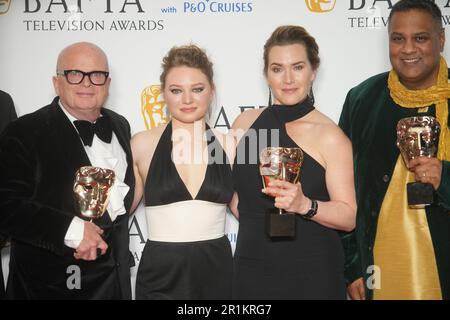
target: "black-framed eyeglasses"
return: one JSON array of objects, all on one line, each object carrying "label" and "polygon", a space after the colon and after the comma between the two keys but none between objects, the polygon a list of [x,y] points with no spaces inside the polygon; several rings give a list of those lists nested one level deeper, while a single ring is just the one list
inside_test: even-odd
[{"label": "black-framed eyeglasses", "polygon": [[109,72],[105,71],[97,71],[85,72],[78,70],[59,70],[55,73],[60,76],[65,76],[66,80],[71,84],[80,84],[84,79],[87,75],[92,84],[100,86],[105,84],[109,76]]}]

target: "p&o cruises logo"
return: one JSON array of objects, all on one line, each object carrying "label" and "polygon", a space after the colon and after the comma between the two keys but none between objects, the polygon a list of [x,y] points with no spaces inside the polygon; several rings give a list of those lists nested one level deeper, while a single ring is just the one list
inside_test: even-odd
[{"label": "p&o cruises logo", "polygon": [[9,0],[0,0],[0,15],[5,14],[8,12],[10,5],[11,1]]},{"label": "p&o cruises logo", "polygon": [[320,13],[328,12],[333,10],[335,6],[336,2],[336,0],[305,0],[307,6],[310,11]]}]

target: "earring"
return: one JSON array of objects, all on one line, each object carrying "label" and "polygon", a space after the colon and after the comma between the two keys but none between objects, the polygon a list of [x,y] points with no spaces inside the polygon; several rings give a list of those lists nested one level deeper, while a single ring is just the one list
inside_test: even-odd
[{"label": "earring", "polygon": [[314,105],[315,100],[312,88],[312,86],[309,92],[308,97],[311,102],[312,105]]},{"label": "earring", "polygon": [[269,107],[272,106],[272,92],[270,86],[269,89],[269,94],[268,105]]}]

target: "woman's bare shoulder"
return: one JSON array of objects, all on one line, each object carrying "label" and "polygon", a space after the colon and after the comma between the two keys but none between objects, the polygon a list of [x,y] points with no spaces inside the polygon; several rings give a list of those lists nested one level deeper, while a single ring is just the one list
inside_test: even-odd
[{"label": "woman's bare shoulder", "polygon": [[321,112],[316,112],[316,119],[314,127],[314,134],[320,138],[319,140],[324,147],[332,150],[339,146],[343,144],[349,144],[350,142],[348,138],[339,126],[330,118]]},{"label": "woman's bare shoulder", "polygon": [[134,157],[138,157],[144,154],[148,154],[148,152],[153,153],[151,152],[155,149],[158,142],[167,125],[161,125],[161,126],[147,130],[142,131],[137,133],[132,137],[131,141],[131,145],[133,152]]}]

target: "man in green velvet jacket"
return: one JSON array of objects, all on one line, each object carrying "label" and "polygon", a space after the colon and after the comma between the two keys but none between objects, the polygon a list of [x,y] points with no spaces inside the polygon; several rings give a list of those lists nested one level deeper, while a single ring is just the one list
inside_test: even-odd
[{"label": "man in green velvet jacket", "polygon": [[[398,222],[397,211],[390,209],[395,201],[387,202],[388,193],[392,193],[391,181],[397,178],[399,162],[399,150],[396,145],[396,124],[402,118],[417,116],[441,116],[441,130],[448,130],[449,125],[448,106],[450,95],[450,89],[448,83],[448,70],[441,54],[444,46],[445,38],[440,9],[431,1],[423,0],[402,0],[394,5],[390,14],[388,27],[390,60],[394,71],[383,73],[370,78],[349,91],[344,104],[339,124],[352,141],[354,158],[355,180],[358,205],[356,229],[352,233],[341,234],[346,256],[345,270],[349,294],[352,299],[377,298],[382,299],[450,299],[450,167],[448,147],[450,136],[446,136],[443,145],[447,146],[446,157],[414,160],[407,165],[417,181],[431,183],[435,191],[435,202],[427,207],[423,213],[431,249],[434,253],[435,261],[424,261],[424,256],[406,257],[410,271],[406,290],[401,291],[401,283],[388,284],[383,277],[386,273],[404,275],[402,261],[404,254],[421,247],[422,243],[413,243],[419,228],[408,229],[412,235],[404,247],[396,246],[396,242],[392,240],[392,248],[389,248],[390,241],[384,247],[389,255],[384,261],[393,261],[386,268],[378,270],[374,250],[385,235],[380,229],[380,213],[391,214],[391,221]],[[400,86],[407,92],[425,95],[439,86],[438,77],[446,74],[442,87],[445,94],[440,104],[434,102],[427,104],[428,108],[420,108],[403,105],[393,97]],[[432,288],[425,286],[415,286],[416,279],[429,276],[429,270],[420,267],[429,263],[436,269],[436,285]],[[389,287],[391,291],[377,297],[376,289]],[[389,239],[402,238],[403,234],[392,234]],[[417,218],[407,208],[406,217]],[[398,77],[399,83],[395,83],[394,74]],[[433,290],[440,295],[429,295]],[[400,229],[399,233],[407,229]]]}]

